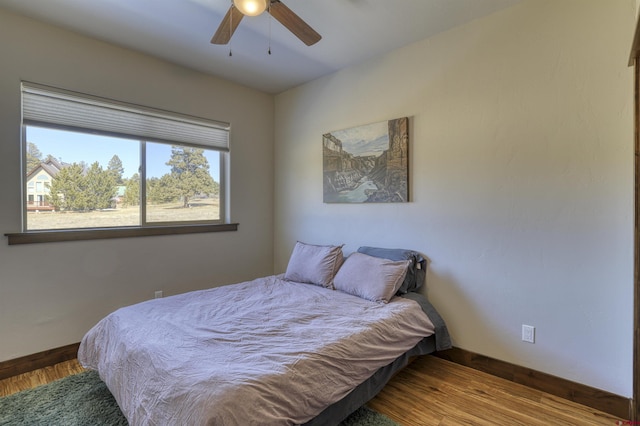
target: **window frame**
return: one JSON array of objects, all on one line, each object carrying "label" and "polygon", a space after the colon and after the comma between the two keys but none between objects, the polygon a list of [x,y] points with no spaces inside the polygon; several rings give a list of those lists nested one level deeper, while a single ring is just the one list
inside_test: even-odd
[{"label": "window frame", "polygon": [[[22,107],[20,151],[21,155],[21,188],[22,232],[4,234],[8,237],[8,245],[50,242],[136,237],[144,236],[188,234],[195,233],[237,231],[238,224],[229,222],[228,196],[230,151],[229,147],[230,125],[225,123],[112,100],[31,83],[21,82],[21,90],[24,96],[25,87],[73,96],[137,111],[143,115],[148,113],[180,120],[192,121],[196,123],[209,123],[213,126],[218,126],[218,132],[214,136],[213,145],[184,142],[174,139],[167,139],[128,134],[121,131],[113,132],[66,125],[24,118],[24,101]],[[139,144],[140,152],[140,221],[138,225],[128,226],[73,228],[38,230],[27,230],[27,207],[28,189],[26,176],[27,146],[26,130],[29,125],[53,129],[123,138]],[[147,160],[145,155],[146,143],[158,143],[211,150],[219,152],[219,220],[206,220],[167,222],[147,222],[146,211],[146,176]],[[221,132],[226,132],[226,144],[222,147],[218,145]]]},{"label": "window frame", "polygon": [[[140,171],[140,206],[141,222],[140,227],[163,226],[178,226],[190,224],[196,225],[199,224],[219,224],[226,223],[227,214],[226,207],[226,197],[227,177],[226,173],[228,158],[228,152],[218,151],[220,157],[219,162],[219,211],[220,219],[216,220],[189,221],[171,222],[149,222],[147,214],[147,199],[146,195],[147,189],[147,174],[146,147],[147,143],[163,144],[168,145],[168,143],[148,140],[144,141],[140,140],[140,156],[141,160]],[[214,150],[209,147],[191,144],[180,144],[180,146],[187,147]]]}]

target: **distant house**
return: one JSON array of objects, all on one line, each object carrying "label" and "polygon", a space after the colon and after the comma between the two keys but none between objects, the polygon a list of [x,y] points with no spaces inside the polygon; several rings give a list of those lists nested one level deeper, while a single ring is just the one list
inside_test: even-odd
[{"label": "distant house", "polygon": [[122,204],[123,199],[126,192],[126,185],[118,185],[116,188],[116,194],[112,199],[113,204],[112,206],[113,208],[117,208],[117,206]]},{"label": "distant house", "polygon": [[53,179],[62,168],[67,166],[52,158],[49,158],[28,172],[26,179],[27,181],[27,211],[54,210],[54,207],[49,204],[46,197],[49,193],[49,188]]}]

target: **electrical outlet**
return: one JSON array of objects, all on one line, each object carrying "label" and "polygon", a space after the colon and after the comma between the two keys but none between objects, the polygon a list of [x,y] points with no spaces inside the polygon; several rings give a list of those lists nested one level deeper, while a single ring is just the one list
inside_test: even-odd
[{"label": "electrical outlet", "polygon": [[163,296],[163,291],[161,290],[157,291],[155,291],[154,296],[154,298],[162,298]]},{"label": "electrical outlet", "polygon": [[535,327],[523,324],[522,327],[522,341],[528,342],[531,343],[535,343]]}]

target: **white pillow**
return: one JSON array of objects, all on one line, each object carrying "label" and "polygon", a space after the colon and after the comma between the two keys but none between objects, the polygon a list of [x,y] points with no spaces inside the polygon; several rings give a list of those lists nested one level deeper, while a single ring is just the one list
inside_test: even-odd
[{"label": "white pillow", "polygon": [[394,261],[387,259],[375,257],[355,252],[346,259],[334,278],[334,285],[336,289],[371,301],[387,303],[396,293],[402,284],[406,275],[410,261],[406,260]]},{"label": "white pillow", "polygon": [[342,246],[325,246],[306,244],[298,241],[295,246],[292,253],[284,276],[285,280],[304,283],[309,283],[333,289],[333,280],[336,273],[342,264],[343,260]]}]

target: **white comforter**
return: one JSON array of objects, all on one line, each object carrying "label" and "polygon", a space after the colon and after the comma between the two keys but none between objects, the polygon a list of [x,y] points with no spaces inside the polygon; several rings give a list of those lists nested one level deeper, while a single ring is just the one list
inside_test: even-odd
[{"label": "white comforter", "polygon": [[77,356],[84,367],[98,370],[131,425],[280,425],[306,423],[326,407],[342,398],[377,370],[417,344],[423,337],[433,334],[433,325],[416,302],[397,297],[387,304],[374,303],[354,296],[312,285],[288,282],[274,276],[243,283],[153,300],[120,309],[103,319],[84,336]]}]

